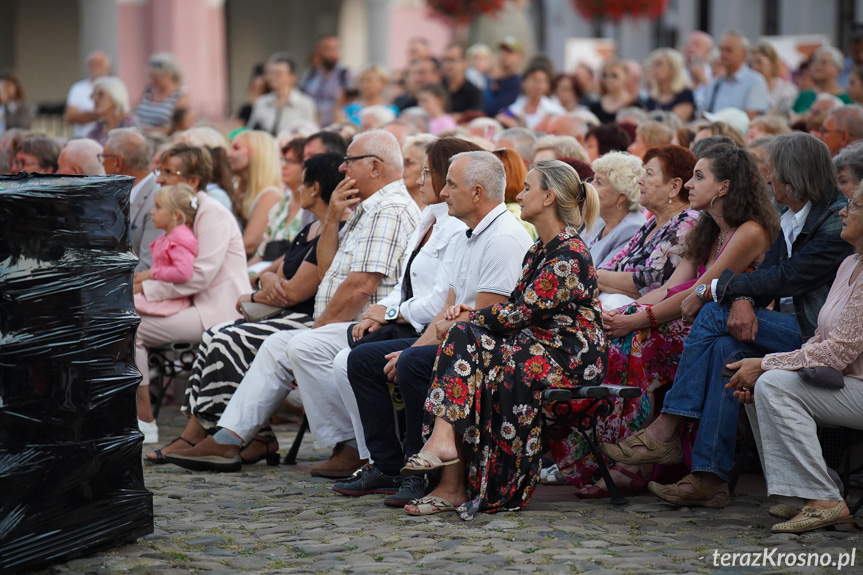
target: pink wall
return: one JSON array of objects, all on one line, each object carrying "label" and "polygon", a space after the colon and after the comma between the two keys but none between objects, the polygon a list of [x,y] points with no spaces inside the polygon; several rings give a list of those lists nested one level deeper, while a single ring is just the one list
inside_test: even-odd
[{"label": "pink wall", "polygon": [[224,7],[205,0],[151,0],[143,4],[118,3],[118,73],[126,83],[134,106],[140,99],[148,82],[146,66],[149,56],[156,52],[172,52],[183,74],[183,81],[187,89],[192,109],[204,119],[221,119],[227,111],[227,73]]},{"label": "pink wall", "polygon": [[389,59],[388,66],[392,69],[401,69],[407,65],[407,50],[410,39],[417,37],[423,37],[429,40],[433,52],[436,56],[440,56],[446,46],[452,42],[453,34],[451,27],[429,16],[426,8],[392,7],[390,13],[390,24]]}]

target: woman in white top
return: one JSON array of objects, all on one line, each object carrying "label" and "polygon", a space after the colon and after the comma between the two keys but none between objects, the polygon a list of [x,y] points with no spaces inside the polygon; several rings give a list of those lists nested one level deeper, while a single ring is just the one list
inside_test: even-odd
[{"label": "woman in white top", "polygon": [[514,127],[520,125],[516,118],[523,120],[526,128],[534,129],[545,116],[563,114],[567,111],[559,104],[548,97],[551,87],[551,77],[549,72],[546,68],[539,66],[531,66],[522,76],[522,95],[518,97],[514,103],[497,116],[498,121],[508,127]]},{"label": "woman in white top", "polygon": [[235,215],[244,229],[243,238],[246,253],[249,258],[255,253],[262,240],[267,225],[269,210],[280,201],[284,192],[281,181],[280,164],[276,141],[269,133],[257,130],[249,130],[238,133],[233,139],[228,157],[229,165],[237,180],[237,192],[241,200],[240,213]]}]

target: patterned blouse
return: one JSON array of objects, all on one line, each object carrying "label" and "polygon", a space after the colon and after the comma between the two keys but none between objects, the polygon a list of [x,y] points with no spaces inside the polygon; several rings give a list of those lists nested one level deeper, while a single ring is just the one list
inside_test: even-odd
[{"label": "patterned blouse", "polygon": [[686,238],[695,226],[699,212],[687,208],[671,219],[651,237],[647,237],[656,225],[656,218],[652,216],[625,247],[613,257],[611,261],[601,267],[602,270],[632,272],[634,283],[640,294],[644,295],[660,287],[665,283],[682,261]]},{"label": "patterned blouse", "polygon": [[[522,277],[507,302],[469,312],[469,322],[500,334],[513,334],[521,332],[513,341],[524,345],[514,345],[511,351],[511,363],[504,371],[516,364],[523,365],[526,378],[539,380],[546,379],[552,387],[566,387],[602,383],[607,355],[596,281],[596,275],[589,252],[574,228],[568,227],[545,247],[539,241],[529,249],[525,257]],[[488,338],[490,342],[482,341],[482,347],[504,344]]]},{"label": "patterned blouse", "polygon": [[796,370],[805,367],[827,366],[841,371],[847,376],[863,380],[863,273],[859,274],[854,282],[850,281],[854,269],[861,260],[859,255],[852,255],[845,259],[838,271],[827,298],[818,316],[818,326],[814,336],[802,345],[801,349],[789,352],[769,354],[762,359],[762,369]]}]

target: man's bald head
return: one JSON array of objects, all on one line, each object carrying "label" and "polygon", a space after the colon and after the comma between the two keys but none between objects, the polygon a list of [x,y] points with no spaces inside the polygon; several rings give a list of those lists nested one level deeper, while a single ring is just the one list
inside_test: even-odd
[{"label": "man's bald head", "polygon": [[87,65],[91,81],[92,80],[109,75],[111,67],[111,62],[110,58],[106,52],[100,50],[92,53],[88,56]]},{"label": "man's bald head", "polygon": [[75,139],[67,143],[59,156],[57,173],[61,174],[80,175],[105,175],[105,171],[99,156],[103,151],[102,146],[95,141],[90,139]]},{"label": "man's bald head", "polygon": [[696,30],[689,34],[683,47],[683,54],[687,62],[691,61],[693,57],[698,56],[702,61],[707,62],[714,45],[714,41],[711,35],[700,30]]}]

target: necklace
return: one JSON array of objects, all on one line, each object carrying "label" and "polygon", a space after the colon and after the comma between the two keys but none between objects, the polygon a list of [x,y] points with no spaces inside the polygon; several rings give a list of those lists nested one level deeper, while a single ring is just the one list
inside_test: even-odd
[{"label": "necklace", "polygon": [[718,258],[723,246],[725,241],[726,241],[727,237],[731,230],[727,230],[724,234],[720,234],[715,254],[714,261]]}]

